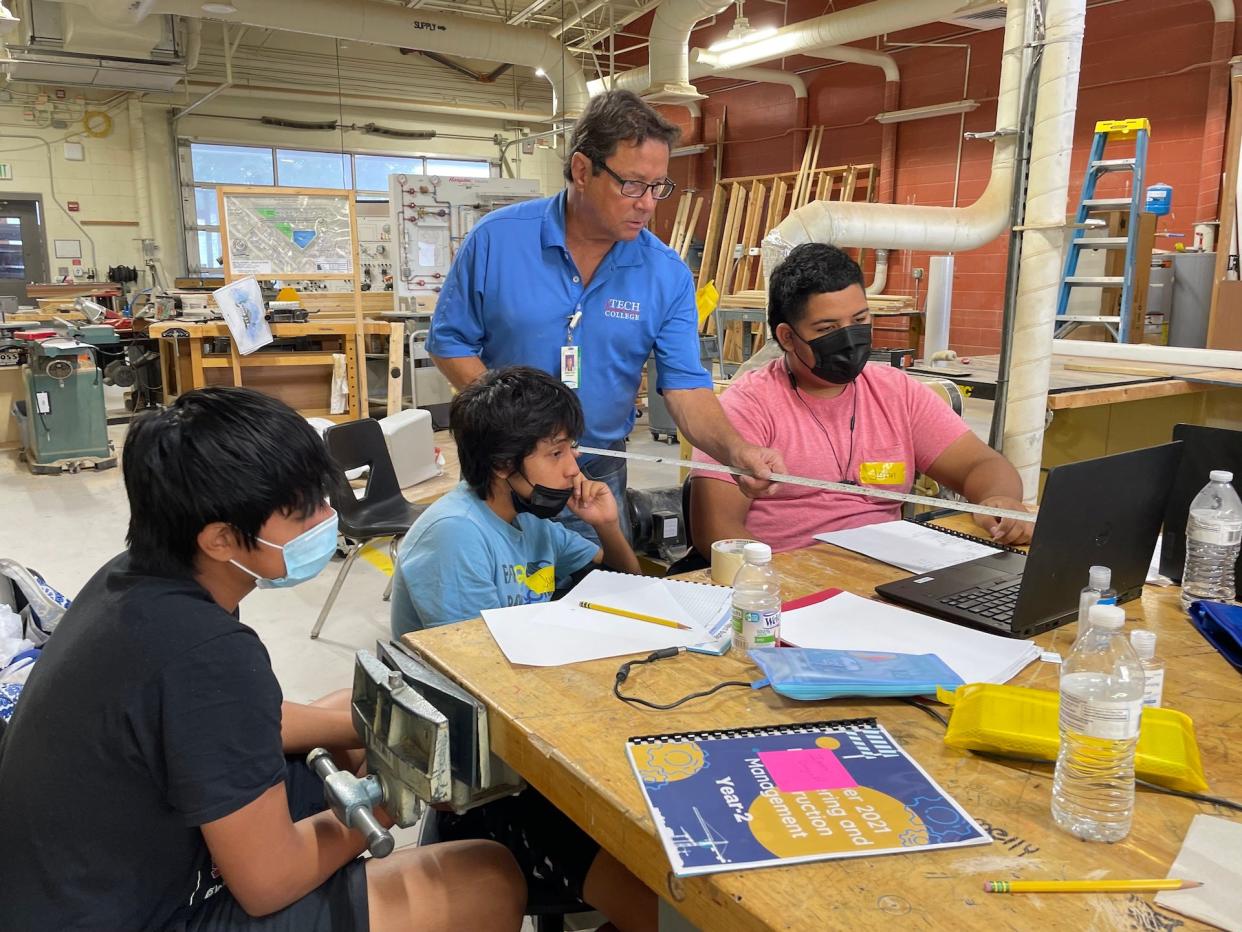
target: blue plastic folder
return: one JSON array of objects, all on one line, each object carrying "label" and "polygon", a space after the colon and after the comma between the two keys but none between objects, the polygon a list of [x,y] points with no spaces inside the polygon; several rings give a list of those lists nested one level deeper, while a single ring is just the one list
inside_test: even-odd
[{"label": "blue plastic folder", "polygon": [[1216,648],[1235,669],[1242,673],[1242,606],[1210,601],[1196,601],[1189,606],[1189,614],[1192,622],[1196,628],[1212,646]]},{"label": "blue plastic folder", "polygon": [[749,655],[766,677],[754,684],[755,689],[769,684],[779,695],[798,700],[820,700],[847,696],[868,697],[889,697],[935,695],[938,687],[953,689],[963,684],[962,679],[935,654],[906,654],[849,650],[780,648],[751,650]]}]

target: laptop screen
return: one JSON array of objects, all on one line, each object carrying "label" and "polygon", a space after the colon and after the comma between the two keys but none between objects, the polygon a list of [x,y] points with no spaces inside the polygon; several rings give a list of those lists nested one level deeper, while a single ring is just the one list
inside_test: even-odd
[{"label": "laptop screen", "polygon": [[[1242,431],[1178,423],[1173,430],[1173,440],[1182,442],[1183,452],[1164,514],[1162,546],[1159,568],[1161,574],[1180,584],[1183,574],[1185,558],[1185,533],[1190,503],[1207,482],[1210,471],[1218,468],[1234,472],[1234,489],[1242,489]],[[1236,567],[1242,573],[1242,555]]]}]

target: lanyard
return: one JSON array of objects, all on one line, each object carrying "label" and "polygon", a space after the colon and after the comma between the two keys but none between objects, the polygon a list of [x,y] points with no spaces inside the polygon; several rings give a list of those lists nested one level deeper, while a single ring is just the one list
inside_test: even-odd
[{"label": "lanyard", "polygon": [[583,312],[579,309],[570,315],[568,324],[566,340],[566,346],[573,346],[574,331],[580,321]]}]

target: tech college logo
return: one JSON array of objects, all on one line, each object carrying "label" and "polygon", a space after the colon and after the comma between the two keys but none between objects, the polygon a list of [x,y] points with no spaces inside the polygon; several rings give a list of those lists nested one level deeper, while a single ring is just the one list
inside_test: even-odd
[{"label": "tech college logo", "polygon": [[640,301],[629,301],[613,298],[609,298],[605,304],[604,316],[611,318],[636,321],[640,320]]}]

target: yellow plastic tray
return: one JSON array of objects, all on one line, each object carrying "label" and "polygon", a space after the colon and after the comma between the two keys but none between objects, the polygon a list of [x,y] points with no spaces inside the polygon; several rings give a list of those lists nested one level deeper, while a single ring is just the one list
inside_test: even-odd
[{"label": "yellow plastic tray", "polygon": [[[1059,748],[1059,698],[1056,692],[1021,687],[987,684],[967,684],[953,691],[938,690],[938,698],[953,708],[944,740],[946,744],[961,749],[1055,761]],[[1202,792],[1208,789],[1191,718],[1183,713],[1167,708],[1143,708],[1135,762],[1136,774],[1142,780],[1182,791]]]}]

